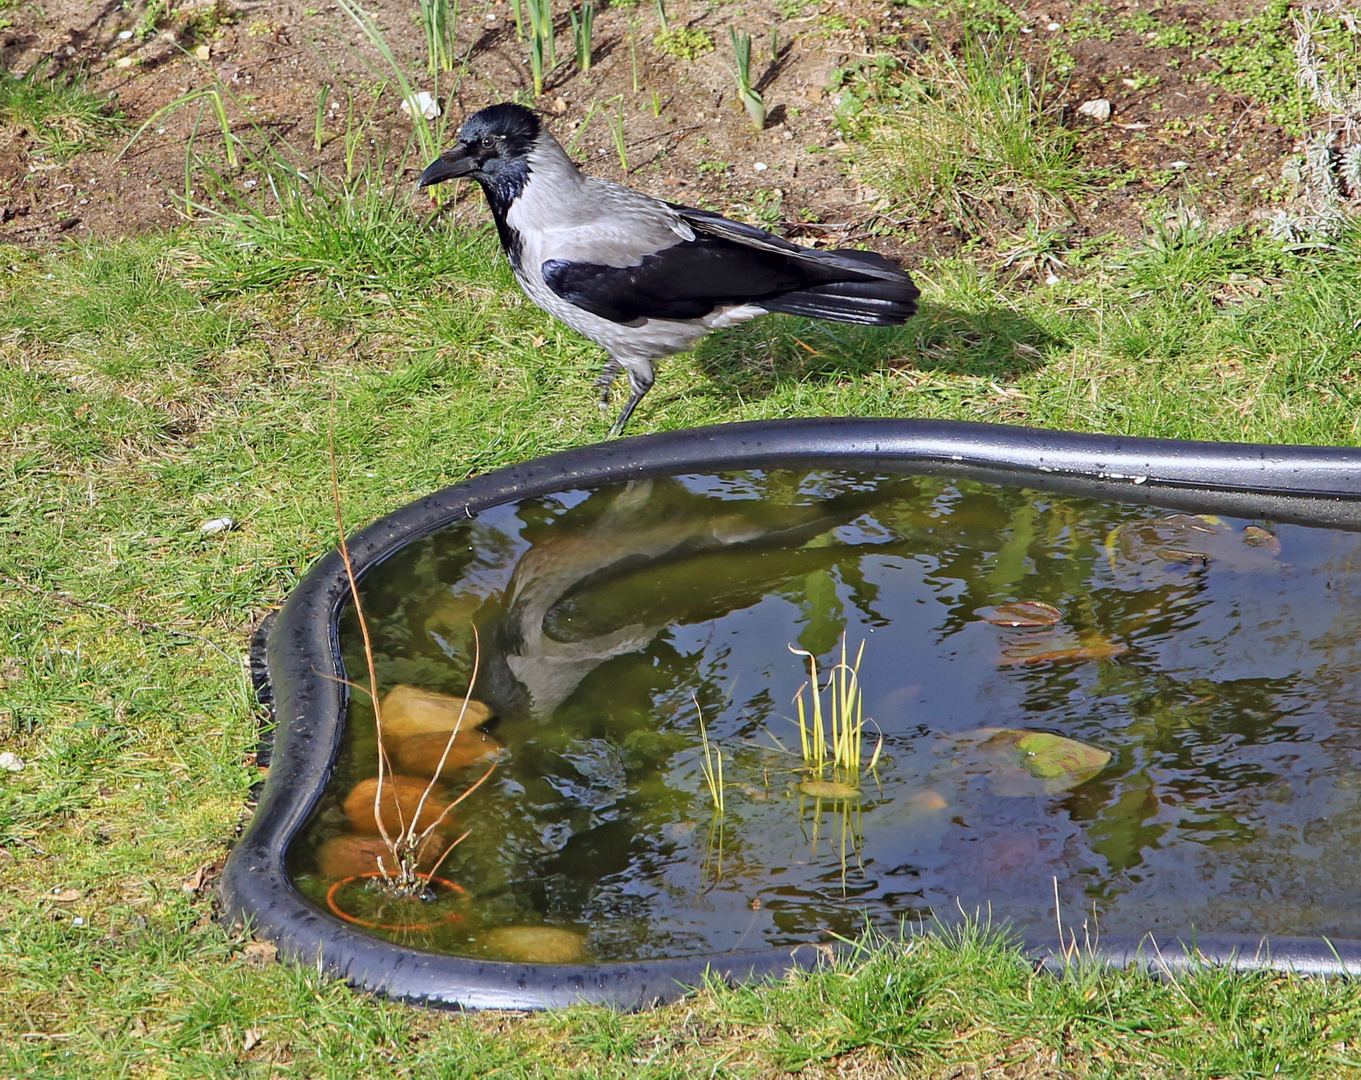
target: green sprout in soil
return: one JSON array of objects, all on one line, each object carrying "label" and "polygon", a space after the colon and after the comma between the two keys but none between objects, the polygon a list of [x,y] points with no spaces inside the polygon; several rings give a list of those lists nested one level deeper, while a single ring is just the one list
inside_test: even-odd
[{"label": "green sprout in soil", "polygon": [[576,62],[580,71],[584,74],[589,73],[591,67],[593,30],[595,13],[595,0],[583,0],[578,11],[568,11],[572,30]]},{"label": "green sprout in soil", "polygon": [[[758,131],[764,129],[766,121],[766,106],[760,93],[753,88],[750,75],[752,39],[749,33],[730,28],[730,35],[735,53],[736,67],[734,71],[738,86],[739,98],[754,126]],[[772,52],[775,45],[772,39]]]},{"label": "green sprout in soil", "polygon": [[616,114],[610,118],[610,123],[613,139],[620,163],[621,171],[627,174],[628,170],[624,124],[624,104],[622,94],[618,100]]},{"label": "green sprout in soil", "polygon": [[432,77],[441,72],[450,72],[456,69],[456,27],[460,5],[456,2],[451,5],[450,0],[420,0],[419,20],[424,28],[426,38],[429,70]]},{"label": "green sprout in soil", "polygon": [[552,69],[556,62],[552,6],[551,0],[525,0],[530,29],[529,40],[530,63],[535,97],[542,95],[546,72]]}]

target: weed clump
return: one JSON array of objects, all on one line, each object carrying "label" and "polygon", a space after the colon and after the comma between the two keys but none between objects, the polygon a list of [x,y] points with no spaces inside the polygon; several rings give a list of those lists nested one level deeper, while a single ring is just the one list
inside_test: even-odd
[{"label": "weed clump", "polygon": [[692,61],[714,50],[714,40],[708,32],[701,29],[689,29],[681,27],[673,27],[659,32],[653,39],[653,46],[657,51],[681,60]]},{"label": "weed clump", "polygon": [[48,71],[45,62],[39,62],[23,76],[0,70],[0,126],[27,132],[41,150],[63,159],[118,131],[123,126],[109,99],[87,91],[83,77],[76,75],[64,77]]},{"label": "weed clump", "polygon": [[[1044,79],[1031,70],[1006,43],[973,40],[957,56],[942,48],[929,48],[907,72],[890,63],[841,75],[846,88],[839,111],[855,145],[851,160],[894,207],[922,217],[939,211],[957,226],[972,229],[1000,220],[1011,223],[1068,216],[1069,201],[1090,187],[1076,155],[1076,134],[1063,126],[1043,96]],[[871,100],[878,107],[863,108]]]}]

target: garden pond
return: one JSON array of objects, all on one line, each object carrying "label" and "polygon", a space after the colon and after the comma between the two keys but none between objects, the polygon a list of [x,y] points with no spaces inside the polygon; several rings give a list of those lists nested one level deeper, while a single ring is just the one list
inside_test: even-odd
[{"label": "garden pond", "polygon": [[[427,870],[456,838],[419,910],[382,914],[383,898],[349,898],[361,925],[402,944],[465,956],[552,962],[638,960],[820,942],[966,913],[1052,931],[1056,916],[1092,932],[1190,931],[1361,937],[1354,908],[1361,875],[1361,535],[1347,530],[1175,512],[957,479],[784,468],[657,477],[505,503],[407,544],[365,575],[359,588],[373,649],[394,783],[423,790],[449,740],[417,730],[430,709],[471,694],[460,737],[430,797],[437,809],[477,785],[431,832]],[[338,888],[360,893],[375,854],[373,785],[378,743],[370,697],[354,690],[332,782],[288,859],[297,887],[314,902],[337,912]],[[808,770],[801,753],[796,699],[809,680],[809,653],[825,680],[844,653],[858,668],[865,721],[858,777]],[[361,639],[351,606],[340,624],[347,677],[366,683]]]}]

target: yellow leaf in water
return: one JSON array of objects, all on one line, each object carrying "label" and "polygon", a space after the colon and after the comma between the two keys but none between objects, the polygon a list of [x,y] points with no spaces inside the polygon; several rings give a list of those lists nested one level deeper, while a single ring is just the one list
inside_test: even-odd
[{"label": "yellow leaf in water", "polygon": [[985,620],[994,625],[1016,627],[1038,627],[1055,625],[1061,618],[1061,612],[1053,605],[1039,601],[1020,601],[999,606]]}]

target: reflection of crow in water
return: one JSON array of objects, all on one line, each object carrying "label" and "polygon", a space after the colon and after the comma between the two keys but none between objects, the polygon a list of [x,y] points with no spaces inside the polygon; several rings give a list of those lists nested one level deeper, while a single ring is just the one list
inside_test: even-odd
[{"label": "reflection of crow in water", "polygon": [[[508,586],[506,605],[490,636],[492,644],[480,692],[504,712],[525,712],[537,717],[548,717],[594,669],[610,659],[643,649],[668,625],[713,619],[756,603],[773,588],[816,569],[824,568],[866,549],[840,545],[798,551],[800,545],[858,517],[875,505],[916,492],[914,479],[890,479],[872,489],[852,492],[801,506],[780,506],[753,498],[737,509],[732,501],[695,493],[674,479],[656,477],[598,493],[559,516],[519,561]],[[640,594],[645,577],[680,569],[707,556],[700,575],[691,575],[686,592]],[[611,603],[593,611],[590,598],[609,588]]]}]

